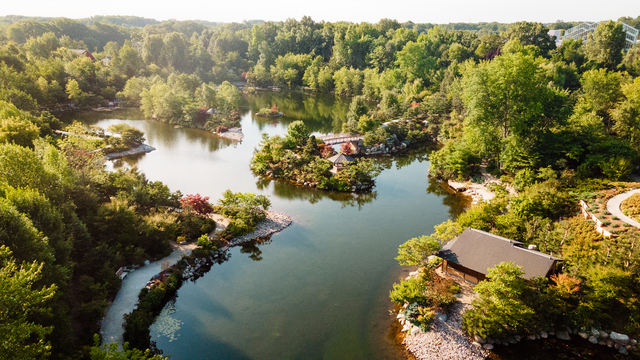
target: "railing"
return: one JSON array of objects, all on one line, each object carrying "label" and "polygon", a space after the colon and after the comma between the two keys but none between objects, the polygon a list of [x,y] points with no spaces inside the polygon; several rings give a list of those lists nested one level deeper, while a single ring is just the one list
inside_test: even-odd
[{"label": "railing", "polygon": [[364,136],[358,135],[354,135],[347,133],[342,133],[338,134],[334,134],[321,136],[317,137],[322,140],[325,144],[330,145],[340,144],[346,142],[362,140]]}]

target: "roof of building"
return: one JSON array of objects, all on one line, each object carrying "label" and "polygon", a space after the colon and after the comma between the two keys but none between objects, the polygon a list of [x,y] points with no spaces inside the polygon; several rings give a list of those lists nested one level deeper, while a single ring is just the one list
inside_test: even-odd
[{"label": "roof of building", "polygon": [[329,162],[330,161],[334,164],[341,164],[345,162],[349,162],[348,163],[356,161],[355,160],[355,159],[349,156],[342,153],[341,153],[328,158]]},{"label": "roof of building", "polygon": [[448,243],[436,255],[446,260],[483,274],[488,274],[488,269],[494,267],[502,262],[513,262],[517,265],[523,267],[524,273],[523,277],[528,280],[538,276],[546,276],[556,261],[562,260],[537,251],[524,248],[523,243],[472,228],[467,228],[458,238]]}]

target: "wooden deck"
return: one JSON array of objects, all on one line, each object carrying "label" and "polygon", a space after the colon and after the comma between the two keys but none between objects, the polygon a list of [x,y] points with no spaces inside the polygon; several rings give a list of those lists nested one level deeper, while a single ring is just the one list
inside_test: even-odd
[{"label": "wooden deck", "polygon": [[317,138],[322,139],[325,144],[330,145],[334,145],[354,141],[362,140],[364,136],[360,135],[353,135],[349,133],[341,133],[337,134],[333,134],[318,136]]}]

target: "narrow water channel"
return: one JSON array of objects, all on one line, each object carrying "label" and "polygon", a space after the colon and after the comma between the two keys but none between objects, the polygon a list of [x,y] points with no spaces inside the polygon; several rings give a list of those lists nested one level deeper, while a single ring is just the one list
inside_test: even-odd
[{"label": "narrow water channel", "polygon": [[[271,195],[273,210],[290,214],[294,224],[264,244],[252,244],[231,250],[230,260],[215,267],[201,279],[183,284],[174,302],[170,303],[151,329],[152,339],[171,359],[264,358],[402,358],[406,356],[393,340],[391,326],[396,317],[388,314],[392,306],[388,297],[392,284],[412,269],[400,267],[394,259],[399,245],[409,238],[431,233],[433,226],[459,214],[463,208],[463,199],[447,193],[427,178],[429,165],[426,148],[417,149],[397,157],[378,159],[385,169],[377,179],[377,187],[372,193],[359,195],[326,192],[297,186],[289,183],[259,179],[250,172],[249,161],[262,133],[284,134],[288,123],[302,118],[314,132],[325,133],[339,131],[348,109],[348,101],[324,95],[310,95],[282,92],[246,96],[247,108],[242,111],[242,126],[245,137],[242,143],[221,139],[206,131],[190,129],[177,129],[167,124],[144,120],[139,112],[75,114],[75,119],[105,127],[113,123],[126,122],[144,131],[149,145],[156,147],[156,151],[125,160],[115,166],[137,166],[152,181],[158,180],[185,194],[196,193],[216,199],[227,189]],[[287,116],[276,121],[256,119],[251,115],[261,107],[270,106],[274,101]]]}]

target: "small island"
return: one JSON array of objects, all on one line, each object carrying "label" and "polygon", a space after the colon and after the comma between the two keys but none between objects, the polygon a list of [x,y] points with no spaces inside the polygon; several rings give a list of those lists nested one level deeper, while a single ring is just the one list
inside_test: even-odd
[{"label": "small island", "polygon": [[256,116],[261,117],[276,118],[284,116],[284,115],[281,111],[280,113],[278,106],[274,103],[271,108],[261,108],[256,114]]},{"label": "small island", "polygon": [[287,135],[283,137],[277,135],[270,137],[265,133],[251,162],[251,168],[256,174],[265,176],[293,181],[301,185],[315,187],[326,190],[334,190],[346,192],[363,192],[370,191],[375,184],[374,180],[380,171],[375,163],[370,159],[362,158],[356,159],[351,157],[350,147],[349,143],[343,144],[340,154],[334,156],[335,152],[331,146],[325,144],[311,133],[302,121],[295,121],[289,125]]}]

